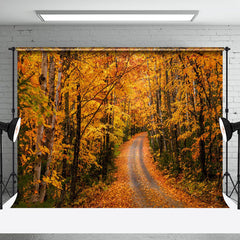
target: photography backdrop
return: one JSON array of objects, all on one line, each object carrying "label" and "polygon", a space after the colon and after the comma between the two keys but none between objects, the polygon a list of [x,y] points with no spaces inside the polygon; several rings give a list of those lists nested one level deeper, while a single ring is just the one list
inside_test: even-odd
[{"label": "photography backdrop", "polygon": [[222,48],[84,48],[46,49],[34,48],[30,49],[18,48],[18,113],[23,120],[18,145],[18,199],[14,207],[142,207],[226,207],[222,198],[222,143],[218,120],[222,113]]}]

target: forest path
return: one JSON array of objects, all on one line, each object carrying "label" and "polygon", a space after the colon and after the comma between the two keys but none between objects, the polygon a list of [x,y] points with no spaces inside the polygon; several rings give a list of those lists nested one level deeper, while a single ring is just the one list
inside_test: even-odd
[{"label": "forest path", "polygon": [[178,188],[175,183],[170,183],[167,177],[157,168],[156,163],[154,163],[148,138],[146,131],[135,135],[128,141],[122,144],[119,150],[120,152],[119,156],[115,159],[117,170],[114,175],[115,180],[101,193],[93,198],[92,202],[85,207],[110,208],[174,208],[197,207],[214,207],[190,195]]},{"label": "forest path", "polygon": [[134,203],[135,207],[147,208],[156,207],[169,207],[173,208],[178,207],[184,207],[183,203],[174,199],[170,197],[168,193],[164,192],[164,190],[158,183],[151,174],[145,163],[146,158],[145,158],[143,150],[143,142],[146,141],[147,133],[143,133],[134,138],[133,143],[129,146],[128,159],[128,166],[129,172],[130,184],[134,192]]}]

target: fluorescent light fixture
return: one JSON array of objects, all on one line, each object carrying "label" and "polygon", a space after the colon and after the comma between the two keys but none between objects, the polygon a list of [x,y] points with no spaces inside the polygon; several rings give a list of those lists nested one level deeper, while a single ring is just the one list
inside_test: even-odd
[{"label": "fluorescent light fixture", "polygon": [[147,10],[145,11],[36,11],[37,16],[44,22],[180,22],[191,22],[197,16],[198,12],[197,10],[191,11],[151,11]]}]

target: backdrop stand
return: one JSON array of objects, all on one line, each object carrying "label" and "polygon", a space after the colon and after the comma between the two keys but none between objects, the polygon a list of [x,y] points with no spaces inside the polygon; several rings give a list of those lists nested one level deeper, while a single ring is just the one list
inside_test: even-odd
[{"label": "backdrop stand", "polygon": [[240,209],[240,130],[238,130],[238,167],[237,165],[238,169],[237,177],[237,181],[236,185],[238,186],[238,192],[237,190],[238,196],[238,209]]},{"label": "backdrop stand", "polygon": [[3,132],[0,128],[0,190],[1,194],[0,199],[0,209],[4,208],[3,207],[3,202],[2,198],[3,190],[3,184],[2,169],[2,134]]},{"label": "backdrop stand", "polygon": [[[226,142],[226,162],[225,167],[226,165],[225,173],[223,175],[223,180],[226,176],[226,195],[230,198],[234,191],[234,189],[237,193],[236,185],[235,185],[233,180],[229,172],[228,171],[228,142]],[[226,106],[225,111],[226,115],[226,119],[228,119],[229,108],[228,107],[228,52],[230,49],[229,47],[225,47],[224,49],[226,52]],[[232,184],[233,188],[233,189],[230,195],[228,193],[228,184],[229,178]]]},{"label": "backdrop stand", "polygon": [[[17,181],[17,175],[15,171],[15,146],[13,142],[12,144],[12,171],[7,180],[6,185],[0,179],[1,183],[1,187],[0,191],[2,197],[2,192],[6,191],[10,197],[10,195],[7,189],[7,188],[11,181],[9,180],[12,180],[12,197],[15,193],[15,185]],[[225,172],[223,175],[223,180],[226,176],[226,194],[229,198],[234,191],[238,192],[236,188],[237,184],[234,184],[234,182],[232,178],[230,173],[228,171],[228,143],[226,143],[226,167]],[[9,48],[9,50],[12,51],[12,108],[11,110],[13,119],[15,116],[15,51],[15,47]],[[228,119],[228,111],[229,113],[228,104],[228,51],[231,49],[228,47],[223,48],[226,52],[226,110],[225,108],[226,115],[226,119]],[[228,194],[229,188],[228,190],[229,184],[228,185],[229,179],[233,186],[233,190],[231,194],[230,195]],[[1,191],[3,186],[4,187],[3,191]],[[0,204],[1,206],[1,201]]]},{"label": "backdrop stand", "polygon": [[[4,188],[2,192],[3,194],[6,189],[7,194],[8,192],[9,197],[12,197],[15,193],[15,184],[17,181],[17,175],[15,171],[15,145],[13,141],[12,146],[12,171],[7,180],[6,185],[4,185]],[[12,51],[12,110],[11,108],[12,116],[12,120],[15,116],[15,47],[11,47],[13,48],[9,48],[8,50]],[[10,195],[7,189],[8,183],[9,185],[11,178],[12,180],[12,195]]]},{"label": "backdrop stand", "polygon": [[0,209],[3,209],[3,198],[2,198],[5,188],[7,192],[9,196],[10,196],[9,192],[7,191],[6,186],[3,182],[3,171],[2,156],[2,137],[3,131],[4,130],[0,129],[0,194],[1,192],[0,201]]}]

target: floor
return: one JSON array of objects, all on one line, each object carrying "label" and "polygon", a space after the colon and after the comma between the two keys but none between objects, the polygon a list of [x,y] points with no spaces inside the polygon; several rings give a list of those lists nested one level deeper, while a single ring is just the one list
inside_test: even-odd
[{"label": "floor", "polygon": [[198,240],[226,240],[224,239],[233,240],[239,240],[240,236],[239,234],[0,234],[0,239],[9,240],[66,240],[64,239],[73,240],[160,240],[193,240],[191,239]]}]

